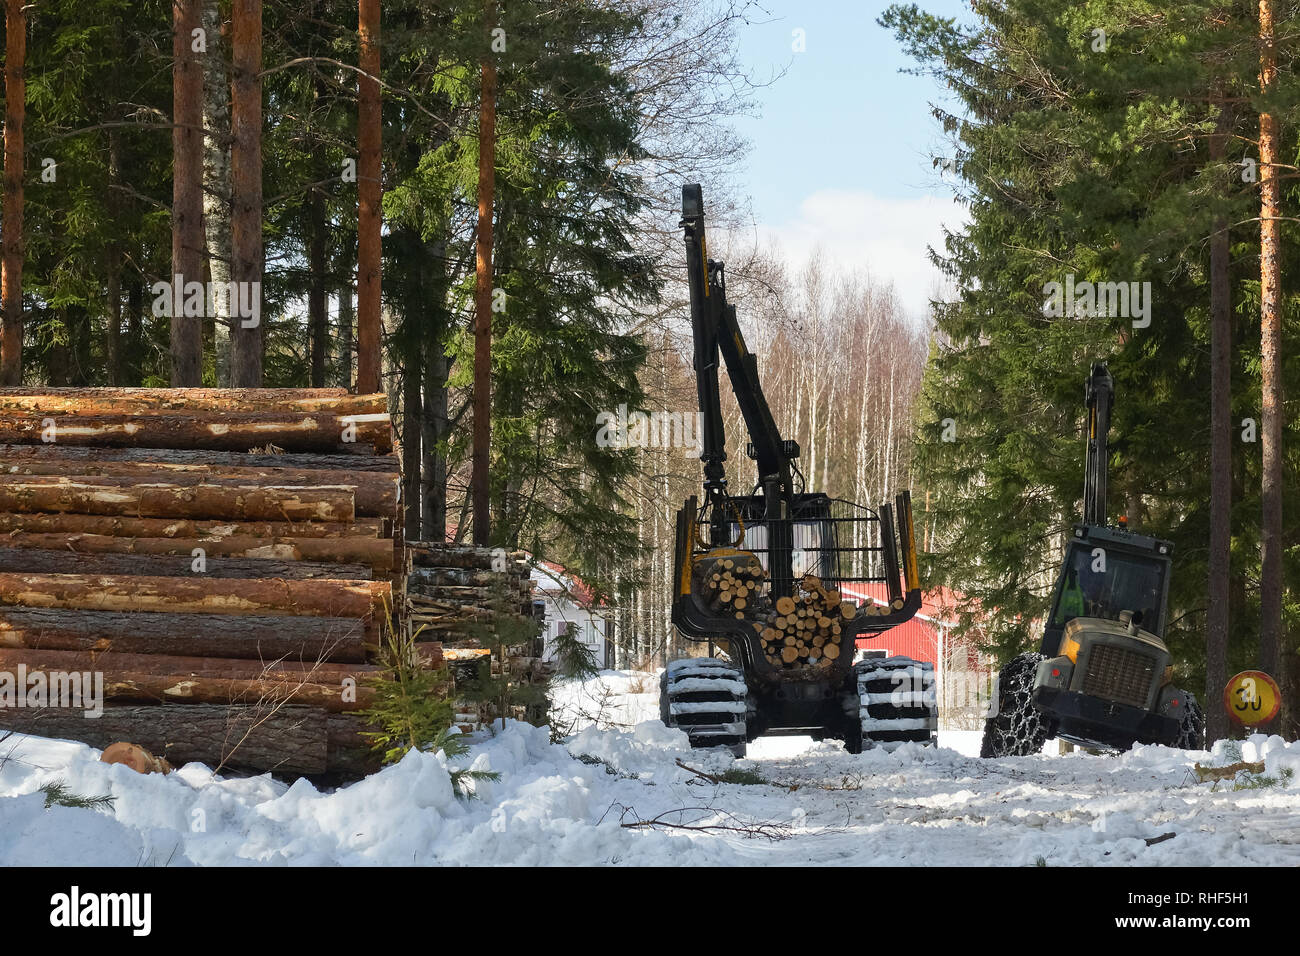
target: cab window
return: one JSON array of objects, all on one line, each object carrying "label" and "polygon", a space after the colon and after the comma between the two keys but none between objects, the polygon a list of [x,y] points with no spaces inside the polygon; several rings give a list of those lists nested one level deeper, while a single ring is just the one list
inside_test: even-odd
[{"label": "cab window", "polygon": [[1158,634],[1163,624],[1160,619],[1164,566],[1163,562],[1106,549],[1103,571],[1091,548],[1084,545],[1073,545],[1065,563],[1052,618],[1053,626],[1062,627],[1076,616],[1096,617],[1118,621],[1121,611],[1133,611],[1139,626]]}]

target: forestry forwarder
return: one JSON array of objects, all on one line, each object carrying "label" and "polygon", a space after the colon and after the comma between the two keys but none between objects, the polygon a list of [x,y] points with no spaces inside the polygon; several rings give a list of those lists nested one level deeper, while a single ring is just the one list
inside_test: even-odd
[{"label": "forestry forwarder", "polygon": [[[875,511],[805,490],[797,467],[798,443],[781,437],[761,387],[755,357],[748,352],[727,294],[723,263],[708,260],[701,186],[683,186],[683,211],[704,469],[703,504],[693,495],[677,514],[672,620],[687,639],[720,643],[728,655],[670,661],[661,679],[661,715],[665,724],[686,730],[693,747],[726,746],[742,756],[747,742],[765,734],[841,739],[853,754],[871,746],[911,741],[933,744],[937,723],[933,665],[902,657],[875,656],[853,663],[859,635],[876,635],[911,619],[921,605],[910,500],[906,492],[896,498],[906,593],[902,589],[893,510],[887,503]],[[756,462],[758,478],[752,494],[732,496],[727,489],[725,439],[719,392],[719,354],[725,364],[749,434],[748,456]],[[890,599],[887,607],[845,601],[839,587],[850,582],[884,582]]]},{"label": "forestry forwarder", "polygon": [[1140,741],[1197,750],[1203,745],[1204,717],[1193,694],[1172,685],[1171,656],[1162,638],[1167,620],[1167,602],[1172,544],[1129,531],[1123,518],[1117,528],[1106,524],[1108,436],[1115,384],[1104,362],[1093,365],[1085,390],[1088,419],[1083,522],[1074,528],[1057,581],[1039,652],[1020,655],[1003,667],[998,680],[998,711],[987,720],[981,750],[982,757],[1036,755],[1053,735],[1088,748],[1123,751]]}]

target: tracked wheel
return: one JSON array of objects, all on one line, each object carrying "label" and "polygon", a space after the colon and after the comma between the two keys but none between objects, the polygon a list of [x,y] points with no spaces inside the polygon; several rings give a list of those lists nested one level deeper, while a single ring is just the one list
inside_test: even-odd
[{"label": "tracked wheel", "polygon": [[1056,724],[1034,705],[1032,697],[1035,672],[1044,655],[1037,653],[1025,653],[1014,658],[1001,670],[998,680],[997,712],[986,721],[980,756],[984,758],[994,758],[1011,756],[1031,756],[1039,753],[1046,741],[1056,733]]},{"label": "tracked wheel", "polygon": [[750,707],[744,673],[730,662],[714,658],[689,658],[671,661],[661,676],[660,715],[665,725],[679,728],[687,733],[693,748],[728,747],[738,758],[745,755]]},{"label": "tracked wheel", "polygon": [[857,700],[857,736],[851,733],[845,744],[851,753],[871,748],[892,749],[906,742],[936,745],[938,721],[934,665],[902,656],[865,659],[854,666],[853,675]]}]

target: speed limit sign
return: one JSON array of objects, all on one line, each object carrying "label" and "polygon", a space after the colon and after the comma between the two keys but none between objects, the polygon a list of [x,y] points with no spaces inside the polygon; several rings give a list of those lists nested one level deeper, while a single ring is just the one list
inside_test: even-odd
[{"label": "speed limit sign", "polygon": [[1280,708],[1281,694],[1278,686],[1274,680],[1262,671],[1248,670],[1235,675],[1228,683],[1224,692],[1224,706],[1232,720],[1244,726],[1255,726],[1268,723],[1275,718]]}]

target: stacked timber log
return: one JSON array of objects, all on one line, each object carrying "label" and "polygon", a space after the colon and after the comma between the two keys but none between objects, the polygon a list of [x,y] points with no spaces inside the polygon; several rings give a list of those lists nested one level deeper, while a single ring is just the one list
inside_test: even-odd
[{"label": "stacked timber log", "polygon": [[[533,586],[526,553],[480,547],[419,542],[407,542],[408,565],[404,590],[406,605],[405,620],[418,649],[430,641],[438,641],[441,659],[448,663],[453,680],[460,686],[478,677],[483,666],[493,678],[507,677],[514,684],[536,684],[549,676],[535,639],[531,639],[533,619]],[[468,732],[502,715],[491,712],[491,706],[462,699],[457,701],[457,723]],[[512,713],[512,718],[527,719],[530,714]]]},{"label": "stacked timber log", "polygon": [[126,739],[178,765],[196,759],[215,767],[296,774],[357,774],[376,766],[356,712],[370,702],[368,679],[382,672],[372,661],[393,608],[398,471],[384,395],[350,395],[341,389],[56,389],[44,391],[0,388],[0,673],[89,674],[102,681],[103,715],[95,718],[53,699],[35,708],[0,700],[0,727],[105,746]]},{"label": "stacked timber log", "polygon": [[408,564],[405,586],[406,618],[417,641],[438,640],[449,650],[462,643],[479,644],[485,625],[492,626],[503,620],[522,622],[532,618],[532,583],[525,553],[471,546],[445,545],[428,542],[407,542]]},{"label": "stacked timber log", "polygon": [[711,611],[752,622],[758,630],[761,649],[768,663],[777,669],[790,670],[809,667],[829,667],[844,651],[844,627],[857,613],[856,604],[843,599],[839,590],[828,588],[815,575],[803,575],[791,594],[771,600],[767,589],[766,574],[755,555],[739,552],[710,562],[701,569],[702,578],[698,582]]}]

